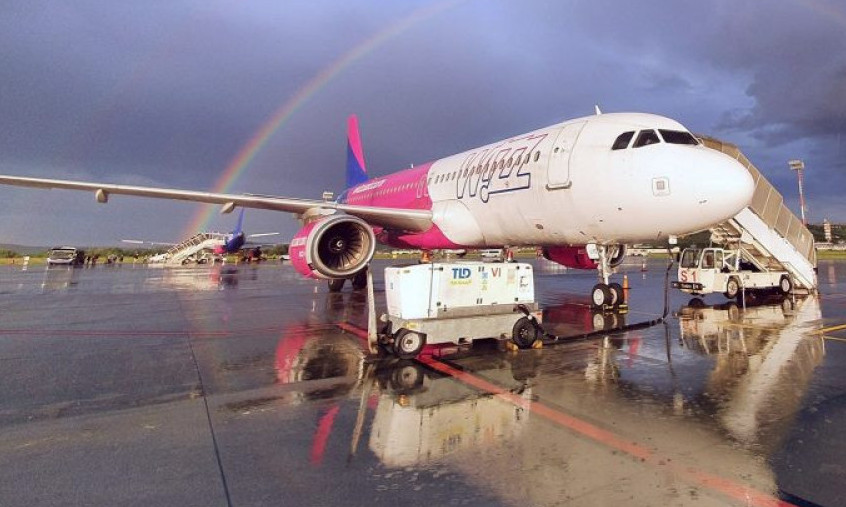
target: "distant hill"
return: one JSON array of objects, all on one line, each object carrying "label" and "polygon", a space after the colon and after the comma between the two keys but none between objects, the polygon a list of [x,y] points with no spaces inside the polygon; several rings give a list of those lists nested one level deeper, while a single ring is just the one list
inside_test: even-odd
[{"label": "distant hill", "polygon": [[53,247],[39,246],[31,246],[12,244],[4,244],[0,243],[0,251],[12,251],[17,253],[21,255],[31,255],[36,254],[43,253],[47,251]]}]

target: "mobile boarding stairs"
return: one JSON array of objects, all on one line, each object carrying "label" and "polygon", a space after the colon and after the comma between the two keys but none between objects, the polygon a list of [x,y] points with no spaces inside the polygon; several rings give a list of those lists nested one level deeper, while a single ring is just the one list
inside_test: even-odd
[{"label": "mobile boarding stairs", "polygon": [[817,290],[816,251],[813,236],[801,220],[784,205],[782,196],[736,146],[710,137],[703,137],[704,145],[733,157],[745,166],[755,180],[755,190],[751,203],[734,217],[711,228],[711,243],[722,245],[726,248],[742,250],[758,269],[766,271],[786,271],[792,276],[794,292],[811,293]]},{"label": "mobile boarding stairs", "polygon": [[211,249],[224,244],[228,237],[227,234],[212,232],[202,232],[170,248],[167,252],[167,264],[174,265],[181,265],[191,256],[196,254],[206,249]]}]

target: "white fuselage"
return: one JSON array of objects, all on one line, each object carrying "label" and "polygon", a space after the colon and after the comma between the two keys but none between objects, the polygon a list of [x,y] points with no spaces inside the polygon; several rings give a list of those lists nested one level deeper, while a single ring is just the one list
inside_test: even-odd
[{"label": "white fuselage", "polygon": [[[747,170],[737,160],[698,144],[671,144],[661,135],[651,144],[635,147],[640,133],[647,131],[688,133],[681,124],[668,118],[649,114],[619,113],[579,118],[435,161],[429,169],[425,187],[431,202],[435,225],[455,244],[468,246],[545,245],[600,243],[627,243],[662,239],[702,230],[733,216],[749,203],[755,185]],[[634,132],[624,148],[611,149],[619,136],[626,132]]]}]

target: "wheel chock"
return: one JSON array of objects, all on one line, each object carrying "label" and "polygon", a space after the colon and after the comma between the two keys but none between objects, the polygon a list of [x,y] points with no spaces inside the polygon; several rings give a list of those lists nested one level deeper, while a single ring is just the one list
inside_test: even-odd
[{"label": "wheel chock", "polygon": [[543,342],[541,339],[537,339],[532,345],[531,349],[539,349],[543,348]]},{"label": "wheel chock", "polygon": [[505,345],[506,349],[513,352],[518,350],[519,348],[513,341],[509,340],[508,340]]}]

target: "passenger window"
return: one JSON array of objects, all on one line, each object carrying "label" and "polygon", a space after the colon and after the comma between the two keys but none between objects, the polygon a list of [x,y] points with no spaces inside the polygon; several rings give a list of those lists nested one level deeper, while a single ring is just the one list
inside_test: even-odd
[{"label": "passenger window", "polygon": [[539,159],[540,155],[540,151],[536,151],[534,155],[534,160],[536,163]]},{"label": "passenger window", "polygon": [[522,163],[527,164],[529,162],[530,158],[530,153],[527,153],[524,158],[524,162]]},{"label": "passenger window", "polygon": [[654,144],[660,143],[660,139],[657,134],[654,130],[644,130],[639,133],[633,147],[637,148],[649,145]]},{"label": "passenger window", "polygon": [[659,133],[666,143],[672,144],[691,145],[698,145],[699,143],[693,135],[686,131],[664,130],[659,130]]},{"label": "passenger window", "polygon": [[614,150],[622,150],[627,148],[631,139],[634,135],[634,131],[629,131],[619,135],[614,142],[611,149]]}]

